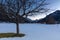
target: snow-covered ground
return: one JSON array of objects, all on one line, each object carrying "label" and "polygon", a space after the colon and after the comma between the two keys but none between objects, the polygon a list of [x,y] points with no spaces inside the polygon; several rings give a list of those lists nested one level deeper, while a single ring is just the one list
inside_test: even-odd
[{"label": "snow-covered ground", "polygon": [[[17,37],[11,38],[0,38],[0,40],[60,40],[60,24],[49,25],[43,24],[20,24],[20,32],[26,34],[25,36],[21,38]],[[15,32],[16,32],[16,25],[12,23],[0,23],[0,33]]]}]

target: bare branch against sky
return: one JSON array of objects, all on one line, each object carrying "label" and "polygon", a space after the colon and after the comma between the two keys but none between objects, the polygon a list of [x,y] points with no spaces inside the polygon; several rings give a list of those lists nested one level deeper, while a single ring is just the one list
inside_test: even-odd
[{"label": "bare branch against sky", "polygon": [[46,12],[47,9],[44,7],[46,4],[46,0],[4,0],[6,1],[2,0],[1,1],[1,3],[4,4],[5,8],[5,9],[8,13],[12,13],[11,12],[15,14],[19,14],[19,15],[24,17],[36,15],[40,13],[42,13]]}]

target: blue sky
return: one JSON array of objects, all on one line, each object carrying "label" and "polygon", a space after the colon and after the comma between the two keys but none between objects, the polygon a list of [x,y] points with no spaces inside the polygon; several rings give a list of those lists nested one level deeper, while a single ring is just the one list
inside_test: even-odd
[{"label": "blue sky", "polygon": [[[57,10],[60,10],[60,0],[46,0],[46,3],[48,3],[48,5],[46,5],[46,8],[50,9],[49,13],[48,11],[47,14],[49,14]],[[42,15],[43,14],[41,14],[34,17],[28,17],[33,20],[34,20],[38,19],[43,18],[46,16],[46,13]]]},{"label": "blue sky", "polygon": [[48,7],[54,10],[55,9],[56,10],[60,10],[60,0],[47,0],[48,3],[50,3],[50,5],[48,5]]}]

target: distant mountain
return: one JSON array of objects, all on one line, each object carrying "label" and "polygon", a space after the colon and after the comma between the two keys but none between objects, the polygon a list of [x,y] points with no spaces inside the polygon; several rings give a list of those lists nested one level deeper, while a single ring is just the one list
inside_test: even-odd
[{"label": "distant mountain", "polygon": [[60,23],[60,10],[56,10],[56,11],[48,15],[44,18],[39,20],[37,23],[41,23],[52,24],[56,24]]},{"label": "distant mountain", "polygon": [[[44,18],[43,19],[37,20],[32,21],[31,19],[22,17],[20,15],[18,16],[19,18],[19,23],[37,23],[50,24],[59,24],[60,22],[60,10],[56,10],[56,11],[48,15]],[[9,14],[4,11],[5,10],[1,11],[0,9],[0,22],[6,22],[15,23],[16,21],[15,15],[11,13]],[[1,12],[2,12],[2,13],[1,14]]]},{"label": "distant mountain", "polygon": [[[44,18],[39,20],[36,20],[32,21],[31,19],[22,17],[23,16],[18,15],[19,21],[20,24],[21,23],[40,23],[53,24],[60,23],[60,10],[56,10],[56,11],[48,15]],[[0,6],[0,22],[5,22],[16,23],[16,20],[17,22],[18,20],[17,21],[16,18],[16,14],[10,13],[8,13],[5,11],[3,6]]]}]

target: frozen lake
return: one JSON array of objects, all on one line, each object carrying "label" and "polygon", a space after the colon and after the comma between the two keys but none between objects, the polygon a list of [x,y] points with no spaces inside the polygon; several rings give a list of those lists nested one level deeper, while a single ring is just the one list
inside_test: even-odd
[{"label": "frozen lake", "polygon": [[[17,39],[17,37],[13,38],[0,38],[0,40],[60,40],[60,24],[49,25],[43,24],[20,24],[20,32],[25,34],[27,35],[21,38],[18,37]],[[15,32],[16,32],[16,25],[12,23],[0,23],[0,33]]]}]

